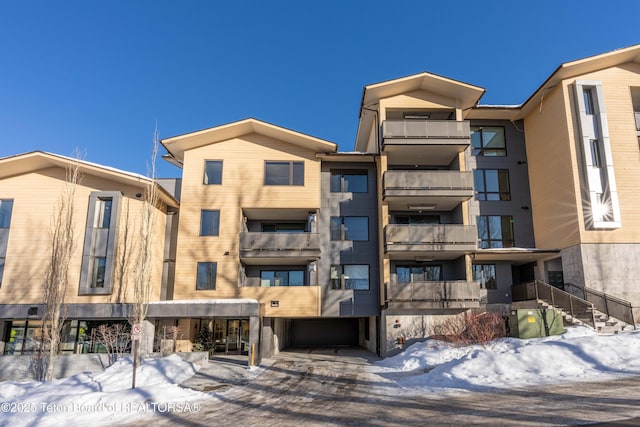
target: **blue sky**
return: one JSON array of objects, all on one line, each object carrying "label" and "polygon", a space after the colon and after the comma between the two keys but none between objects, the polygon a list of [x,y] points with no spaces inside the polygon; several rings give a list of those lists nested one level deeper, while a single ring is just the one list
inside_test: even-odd
[{"label": "blue sky", "polygon": [[[145,174],[156,123],[163,138],[252,117],[338,143],[341,151],[352,151],[357,127],[358,109],[364,85],[426,71],[432,72],[486,88],[481,104],[518,104],[524,101],[560,63],[640,43],[640,1],[466,1],[450,2],[420,1],[187,1],[123,1],[95,2],[87,1],[10,1],[0,3],[0,158],[37,149],[70,156],[76,147],[86,152],[86,160]],[[180,170],[160,160],[160,176],[180,176]]]}]

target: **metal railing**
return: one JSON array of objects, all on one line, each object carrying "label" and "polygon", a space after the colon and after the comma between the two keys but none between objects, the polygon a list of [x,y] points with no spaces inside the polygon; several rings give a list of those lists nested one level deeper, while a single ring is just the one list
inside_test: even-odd
[{"label": "metal railing", "polygon": [[541,300],[554,307],[568,313],[571,317],[579,320],[589,325],[595,329],[595,325],[594,304],[586,300],[541,281],[537,280],[536,281],[513,285],[512,292],[513,301]]},{"label": "metal railing", "polygon": [[301,250],[320,250],[320,241],[318,233],[308,233],[304,232],[296,233],[278,233],[256,232],[240,232],[240,251],[270,251]]},{"label": "metal railing", "polygon": [[388,300],[403,301],[480,301],[480,285],[476,282],[468,282],[463,280],[443,281],[421,281],[399,282],[396,274],[392,274],[387,294]]},{"label": "metal railing", "polygon": [[403,170],[389,170],[384,173],[383,183],[385,189],[462,189],[473,191],[473,173],[462,171],[437,171]]},{"label": "metal railing", "polygon": [[629,301],[592,289],[575,285],[575,284],[568,283],[564,285],[566,290],[567,286],[584,299],[592,303],[597,310],[607,315],[633,326],[635,330],[635,323],[633,313],[632,305]]},{"label": "metal railing", "polygon": [[470,123],[466,121],[438,120],[387,120],[383,122],[383,138],[428,138],[461,139],[470,139]]}]

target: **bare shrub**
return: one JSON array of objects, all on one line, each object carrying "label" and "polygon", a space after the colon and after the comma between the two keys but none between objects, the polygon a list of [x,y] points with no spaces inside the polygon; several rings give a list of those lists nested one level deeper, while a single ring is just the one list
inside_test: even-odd
[{"label": "bare shrub", "polygon": [[444,321],[433,325],[431,328],[431,338],[451,343],[457,346],[461,346],[479,343],[486,343],[495,339],[503,337],[506,335],[505,323],[503,317],[498,314],[489,312],[477,313],[469,313],[465,312],[462,316],[450,317]]},{"label": "bare shrub", "polygon": [[126,355],[129,354],[131,346],[131,334],[129,326],[125,324],[114,324],[110,326],[106,324],[104,324],[97,327],[97,340],[98,344],[103,345],[108,355],[109,365],[112,365],[116,361]]}]

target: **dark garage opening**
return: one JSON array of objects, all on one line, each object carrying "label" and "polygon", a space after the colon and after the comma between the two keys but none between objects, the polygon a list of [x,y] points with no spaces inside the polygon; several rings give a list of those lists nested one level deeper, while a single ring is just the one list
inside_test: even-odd
[{"label": "dark garage opening", "polygon": [[345,346],[359,346],[359,323],[358,318],[344,318],[340,319],[294,319],[290,321],[289,333],[290,341],[290,347],[295,348],[322,347]]}]

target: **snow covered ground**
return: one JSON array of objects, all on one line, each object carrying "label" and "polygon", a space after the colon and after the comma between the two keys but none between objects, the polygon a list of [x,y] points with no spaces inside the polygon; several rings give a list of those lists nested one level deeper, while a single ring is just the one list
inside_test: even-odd
[{"label": "snow covered ground", "polygon": [[[429,391],[454,393],[562,383],[572,381],[598,381],[640,374],[640,331],[608,336],[594,334],[589,328],[575,326],[562,335],[538,339],[522,340],[510,338],[500,339],[483,346],[456,347],[446,343],[432,340],[412,345],[400,354],[365,367],[368,372],[384,377],[401,387],[385,387],[385,393],[411,393]],[[215,393],[208,394],[182,388],[177,385],[195,374],[199,367],[174,355],[164,358],[145,361],[137,370],[137,389],[131,390],[131,360],[121,360],[100,374],[82,374],[48,383],[32,382],[0,382],[0,426],[9,426],[113,425],[164,413],[188,415],[198,413],[203,405],[216,404]]]},{"label": "snow covered ground", "polygon": [[513,338],[505,338],[482,345],[458,347],[439,341],[432,340],[412,345],[402,353],[376,363],[378,374],[394,381],[403,388],[419,391],[480,391],[490,389],[554,384],[565,382],[596,381],[617,378],[624,375],[640,375],[640,331],[614,335],[598,335],[586,327],[571,327],[564,335],[535,339],[522,340]]}]

